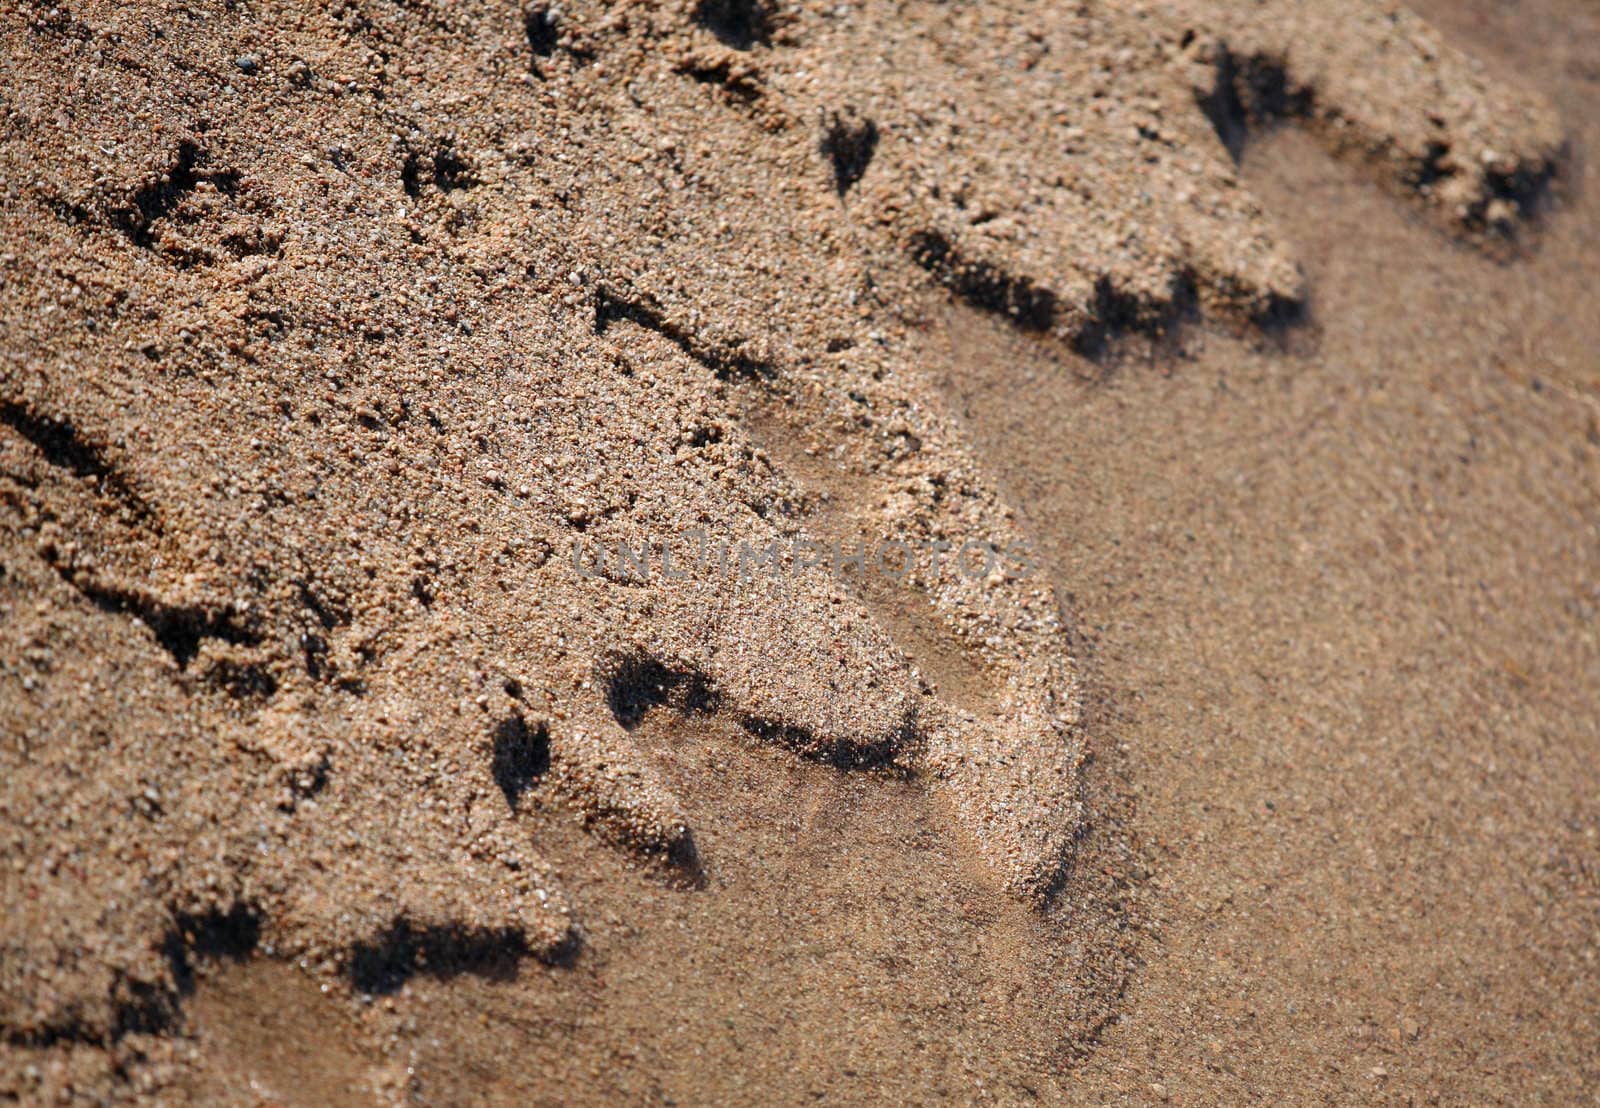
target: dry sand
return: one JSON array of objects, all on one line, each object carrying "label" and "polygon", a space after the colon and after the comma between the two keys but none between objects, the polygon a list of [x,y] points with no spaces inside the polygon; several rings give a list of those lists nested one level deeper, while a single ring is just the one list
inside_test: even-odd
[{"label": "dry sand", "polygon": [[[0,1096],[246,1102],[1240,1101],[1575,1101],[1600,1090],[1600,720],[1595,712],[1600,371],[1592,281],[1600,220],[1583,159],[1600,115],[1600,11],[1571,0],[1501,6],[1276,3],[697,5],[24,5],[0,15],[0,336]],[[922,550],[905,581],[862,575],[579,572],[574,545],[690,544],[696,528],[734,546],[899,539]],[[976,539],[1030,556],[971,577],[925,545]]]}]

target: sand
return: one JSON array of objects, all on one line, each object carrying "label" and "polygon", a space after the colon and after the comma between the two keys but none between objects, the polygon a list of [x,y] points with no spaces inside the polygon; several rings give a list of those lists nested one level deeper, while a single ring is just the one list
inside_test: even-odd
[{"label": "sand", "polygon": [[[1591,285],[1597,220],[1583,157],[1597,100],[1596,13],[1581,5],[1393,5],[759,6],[697,5],[224,7],[70,5],[6,13],[0,373],[0,1093],[20,1099],[497,1102],[1579,1100],[1600,1084],[1594,614],[1600,391]],[[909,574],[792,564],[857,542],[906,544]],[[997,552],[978,573],[933,552],[973,540]],[[702,535],[734,552],[679,576]],[[739,544],[781,561],[739,573]]]}]

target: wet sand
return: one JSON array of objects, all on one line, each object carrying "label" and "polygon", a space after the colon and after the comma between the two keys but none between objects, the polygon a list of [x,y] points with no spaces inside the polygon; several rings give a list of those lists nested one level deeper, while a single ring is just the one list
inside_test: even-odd
[{"label": "wet sand", "polygon": [[[1594,305],[1600,214],[1585,156],[1600,136],[1600,13],[1556,0],[1503,8],[1438,0],[1416,6],[1451,42],[1551,99],[1569,132],[1567,161],[1516,250],[1484,249],[1297,124],[1253,128],[1237,172],[1304,273],[1304,314],[1286,327],[1176,302],[1156,338],[1121,333],[1102,347],[1028,328],[864,247],[885,289],[844,350],[890,349],[888,368],[846,379],[863,401],[806,392],[811,354],[772,356],[789,388],[742,381],[718,335],[626,313],[552,333],[537,312],[580,283],[493,295],[532,340],[475,304],[468,268],[523,249],[516,204],[431,152],[416,224],[350,286],[435,250],[465,327],[379,317],[319,395],[320,361],[279,391],[295,338],[249,307],[234,427],[176,349],[178,323],[227,332],[228,302],[150,324],[166,345],[127,368],[29,377],[22,350],[71,349],[47,315],[23,341],[21,298],[46,279],[13,280],[5,455],[6,755],[43,800],[7,792],[7,971],[27,987],[5,1009],[4,1090],[241,1103],[1239,1102],[1576,1102],[1600,1089],[1600,640],[1600,313]],[[1020,896],[1001,857],[1030,827],[991,838],[923,754],[936,725],[864,770],[839,761],[869,738],[882,686],[834,684],[801,642],[821,613],[859,604],[837,647],[920,707],[999,719],[1025,686],[962,630],[971,598],[931,606],[917,581],[761,596],[710,657],[673,639],[714,596],[657,599],[564,575],[572,535],[630,538],[631,497],[573,514],[567,452],[689,441],[724,466],[699,485],[651,469],[629,486],[643,523],[759,501],[761,518],[826,538],[892,527],[896,476],[979,461],[983,526],[1003,518],[1032,548],[1062,617],[1084,756],[1070,853],[1044,905]],[[241,472],[286,503],[318,479],[363,528],[374,497],[405,542],[327,555],[317,502],[242,524],[225,482]],[[605,731],[599,774],[571,748],[585,700],[617,645],[647,648],[662,682]],[[233,262],[193,262],[151,282],[211,292],[235,263],[246,281],[258,243]],[[589,421],[514,415],[565,382],[590,390]],[[777,318],[808,352],[837,320],[801,307]],[[45,986],[20,922],[37,917],[62,956]],[[685,414],[684,436],[612,412],[641,399]],[[257,618],[216,600],[250,565],[258,564]],[[470,351],[473,373],[429,376],[445,333]],[[577,377],[516,378],[528,345],[552,366],[574,356]],[[225,250],[207,222],[173,219],[184,250]],[[900,469],[906,421],[932,405],[921,458]],[[725,661],[743,643],[775,662],[748,675]],[[89,427],[66,435],[35,412],[70,412]],[[278,201],[291,240],[317,226]],[[680,691],[704,678],[722,694],[704,705]],[[607,794],[606,758],[636,791]],[[121,267],[117,231],[92,245]],[[540,66],[588,64],[553,46]]]}]

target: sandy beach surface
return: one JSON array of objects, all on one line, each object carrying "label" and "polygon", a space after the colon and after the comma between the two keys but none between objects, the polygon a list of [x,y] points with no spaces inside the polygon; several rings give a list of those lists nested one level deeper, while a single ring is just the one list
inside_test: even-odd
[{"label": "sandy beach surface", "polygon": [[1600,140],[1600,9],[1583,0],[990,4],[669,0],[657,3],[107,3],[15,4],[0,20],[0,1098],[21,1103],[1592,1103],[1600,1094],[1600,218],[1589,154]]}]

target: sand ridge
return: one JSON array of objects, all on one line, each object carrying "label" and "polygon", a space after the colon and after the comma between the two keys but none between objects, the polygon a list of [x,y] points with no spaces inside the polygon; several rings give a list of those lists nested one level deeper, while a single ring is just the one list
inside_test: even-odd
[{"label": "sand ridge", "polygon": [[86,1089],[114,1080],[103,1057],[156,1056],[127,1079],[157,1087],[186,1065],[170,1042],[197,961],[261,948],[357,992],[382,991],[428,967],[531,954],[557,965],[582,958],[582,912],[518,815],[523,794],[549,792],[596,836],[694,885],[716,862],[695,847],[695,821],[633,731],[650,709],[715,718],[808,759],[926,784],[1003,889],[1043,906],[1064,879],[1084,817],[1081,771],[1091,743],[1061,601],[1043,581],[917,572],[914,623],[974,664],[989,695],[972,707],[941,695],[876,601],[827,576],[636,588],[571,572],[573,541],[652,542],[702,526],[758,546],[822,532],[819,490],[786,472],[823,458],[833,513],[915,543],[1029,538],[911,353],[930,287],[1087,352],[1127,331],[1164,332],[1189,310],[1262,324],[1293,314],[1305,293],[1292,257],[1237,177],[1217,125],[1301,115],[1467,236],[1507,236],[1552,170],[1562,135],[1548,105],[1494,83],[1390,5],[1357,5],[1335,25],[1313,5],[1077,9],[726,5],[384,6],[226,10],[98,5],[19,9],[7,16],[4,423],[6,688],[5,1050],[66,1052]]}]

